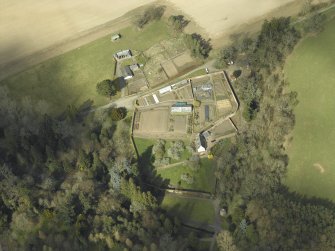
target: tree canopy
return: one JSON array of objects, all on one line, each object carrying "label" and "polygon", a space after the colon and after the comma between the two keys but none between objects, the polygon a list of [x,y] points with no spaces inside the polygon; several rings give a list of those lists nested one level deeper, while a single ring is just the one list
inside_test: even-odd
[{"label": "tree canopy", "polygon": [[112,96],[116,95],[118,88],[117,84],[119,84],[115,81],[113,81],[111,80],[107,79],[102,81],[98,83],[97,83],[96,87],[97,93],[103,96],[109,97]]}]

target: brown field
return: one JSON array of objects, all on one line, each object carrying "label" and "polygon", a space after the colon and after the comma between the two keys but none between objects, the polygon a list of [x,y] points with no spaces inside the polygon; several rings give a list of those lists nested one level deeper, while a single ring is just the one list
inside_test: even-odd
[{"label": "brown field", "polygon": [[183,100],[192,99],[194,98],[193,95],[191,87],[191,85],[187,85],[183,87],[178,89],[176,92],[179,97],[179,99]]},{"label": "brown field", "polygon": [[174,132],[179,133],[187,133],[187,115],[175,115],[177,116],[173,116],[174,123],[173,124]]},{"label": "brown field", "polygon": [[119,17],[131,10],[143,5],[153,2],[153,0],[112,0],[114,1],[106,0],[93,1],[87,0],[38,0],[24,0],[20,1],[6,0],[1,0],[0,17],[0,35],[1,39],[0,50],[0,65],[13,61],[49,47],[53,45],[61,42],[82,32],[103,24]]},{"label": "brown field", "polygon": [[178,71],[174,63],[172,62],[174,61],[169,60],[167,61],[166,61],[161,64],[162,66],[162,67],[169,78],[176,76],[178,73]]},{"label": "brown field", "polygon": [[299,2],[299,0],[260,0],[256,1],[244,0],[212,0],[202,1],[186,0],[182,1],[178,0],[170,0],[169,2],[173,3],[176,7],[184,12],[189,16],[200,26],[205,29],[212,38],[217,37],[237,26],[244,24],[261,17],[277,8],[294,1]]},{"label": "brown field", "polygon": [[186,52],[178,56],[173,59],[174,64],[179,68],[181,68],[188,64],[190,64],[194,62],[194,60],[188,52]]},{"label": "brown field", "polygon": [[151,133],[164,133],[168,132],[169,117],[170,113],[168,108],[157,108],[157,109],[145,111],[141,111],[140,113],[139,124],[138,132]]},{"label": "brown field", "polygon": [[223,121],[215,127],[214,126],[214,130],[211,131],[214,133],[216,138],[218,138],[223,137],[236,132],[236,130],[230,119],[227,119]]},{"label": "brown field", "polygon": [[[7,76],[16,72],[21,71],[27,67],[81,46],[105,35],[130,25],[134,13],[124,16],[127,12],[143,5],[155,2],[160,2],[168,6],[167,15],[184,13],[192,21],[187,28],[192,32],[204,33],[213,39],[213,45],[221,46],[233,32],[247,31],[252,32],[260,27],[262,20],[276,16],[297,14],[305,0],[258,0],[257,2],[248,0],[210,0],[206,1],[176,0],[155,1],[151,0],[100,0],[96,1],[82,0],[60,0],[56,1],[50,0],[24,0],[20,1],[6,0],[1,0],[0,17],[0,35],[1,39],[0,50],[0,73]],[[183,51],[183,45],[181,40],[176,39],[176,41],[167,41],[163,46],[169,47],[164,53],[169,58]],[[152,81],[164,81],[164,76],[159,76]],[[254,24],[252,30],[248,27]]]}]

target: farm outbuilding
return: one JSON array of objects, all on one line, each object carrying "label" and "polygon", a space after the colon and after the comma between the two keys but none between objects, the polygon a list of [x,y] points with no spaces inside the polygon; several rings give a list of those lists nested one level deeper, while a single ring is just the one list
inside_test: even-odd
[{"label": "farm outbuilding", "polygon": [[113,34],[111,37],[111,41],[113,42],[118,40],[121,39],[121,35],[119,34]]},{"label": "farm outbuilding", "polygon": [[120,60],[130,58],[132,57],[132,53],[131,50],[127,49],[127,50],[120,51],[114,54],[114,57],[118,60]]}]

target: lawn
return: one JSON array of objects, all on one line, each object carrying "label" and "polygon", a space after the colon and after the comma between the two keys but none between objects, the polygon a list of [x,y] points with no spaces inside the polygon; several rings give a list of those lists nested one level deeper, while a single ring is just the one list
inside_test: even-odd
[{"label": "lawn", "polygon": [[211,201],[202,199],[197,199],[182,197],[174,196],[176,195],[166,194],[163,201],[161,206],[171,214],[179,217],[181,221],[186,223],[191,221],[192,222],[202,224],[213,224],[215,215],[214,208]]},{"label": "lawn", "polygon": [[[181,165],[174,167],[163,169],[157,170],[157,174],[162,176],[165,180],[166,179],[170,180],[170,184],[176,187],[187,189],[191,189],[204,191],[209,192],[214,192],[215,187],[214,164],[213,160],[205,159],[201,159],[201,165],[199,171],[194,171],[185,165]],[[180,181],[180,176],[184,173],[189,173],[194,179],[194,184],[188,184],[184,181]]]},{"label": "lawn", "polygon": [[51,113],[59,113],[70,104],[79,105],[88,99],[92,99],[96,105],[101,105],[109,102],[109,98],[98,96],[96,92],[96,83],[107,78],[112,78],[114,69],[114,64],[113,55],[117,50],[130,48],[134,50],[141,51],[145,50],[160,41],[169,38],[169,27],[162,21],[158,21],[147,26],[141,31],[132,26],[121,30],[122,39],[113,43],[110,40],[110,35],[104,37],[86,45],[64,54],[48,60],[23,72],[10,77],[0,82],[0,85],[7,85],[14,97],[21,98],[25,96],[29,96],[34,100],[45,100],[49,104]]},{"label": "lawn", "polygon": [[335,201],[334,185],[335,183],[335,118],[334,114],[335,108],[335,100],[334,96],[335,90],[335,51],[334,47],[335,35],[335,20],[331,20],[327,25],[324,31],[317,36],[307,38],[298,46],[287,62],[285,68],[285,73],[290,83],[290,88],[294,91],[298,92],[299,103],[295,110],[296,118],[296,124],[293,133],[293,141],[289,144],[288,153],[290,158],[287,176],[285,182],[291,190],[310,196],[316,196],[330,199]]}]

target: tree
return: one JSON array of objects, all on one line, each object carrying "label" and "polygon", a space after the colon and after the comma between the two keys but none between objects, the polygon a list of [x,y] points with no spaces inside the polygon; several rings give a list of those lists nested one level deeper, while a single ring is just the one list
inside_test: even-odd
[{"label": "tree", "polygon": [[316,14],[310,18],[305,22],[303,27],[305,32],[308,33],[318,33],[322,31],[325,23],[327,19],[326,15],[324,14]]},{"label": "tree", "polygon": [[237,47],[231,46],[228,47],[223,49],[220,52],[218,60],[216,62],[216,66],[219,68],[226,66],[228,64],[232,64],[230,63],[235,62],[237,55],[238,52],[236,48]]},{"label": "tree", "polygon": [[78,161],[77,159],[77,164],[78,168],[82,169],[80,170],[88,169],[90,168],[92,163],[92,159],[90,155],[90,154],[85,153],[85,151],[81,149],[79,152]]},{"label": "tree", "polygon": [[170,147],[167,151],[168,156],[174,159],[179,160],[181,157],[182,153],[185,149],[184,142],[179,140],[179,141],[172,142],[171,146]]},{"label": "tree", "polygon": [[219,233],[216,238],[217,244],[219,248],[220,251],[238,251],[238,250],[234,243],[233,239],[231,235],[228,231],[223,231]]},{"label": "tree", "polygon": [[97,82],[96,89],[98,94],[104,96],[110,97],[115,95],[117,91],[117,88],[116,83],[115,83],[112,81],[107,79],[102,81],[98,83]]},{"label": "tree", "polygon": [[165,151],[165,144],[166,144],[165,140],[159,139],[153,147],[152,151],[156,158],[158,159],[162,159],[164,157]]},{"label": "tree", "polygon": [[211,52],[212,47],[210,43],[210,40],[206,40],[196,33],[192,33],[194,34],[185,34],[184,37],[184,41],[187,47],[191,52],[191,55],[194,57],[203,59],[208,57],[210,50]]},{"label": "tree", "polygon": [[199,170],[200,166],[200,159],[199,155],[192,155],[189,160],[188,163],[189,167],[193,170],[195,171]]},{"label": "tree", "polygon": [[143,14],[139,15],[135,20],[134,22],[137,27],[141,29],[142,28],[147,24],[153,21],[160,20],[163,15],[165,11],[165,6],[151,6],[145,10]]},{"label": "tree", "polygon": [[121,120],[125,118],[127,114],[127,111],[125,107],[120,107],[116,108],[115,107],[111,108],[109,113],[111,117],[111,118],[113,121],[117,121]]}]

